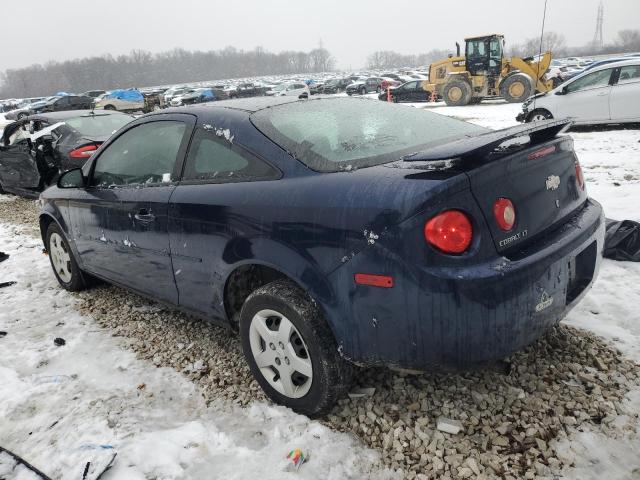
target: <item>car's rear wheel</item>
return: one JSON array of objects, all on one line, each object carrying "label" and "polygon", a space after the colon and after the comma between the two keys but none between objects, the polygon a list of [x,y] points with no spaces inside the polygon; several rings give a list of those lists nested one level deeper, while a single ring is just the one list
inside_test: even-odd
[{"label": "car's rear wheel", "polygon": [[104,110],[116,110],[115,106],[111,105],[106,105],[105,107],[104,105]]},{"label": "car's rear wheel", "polygon": [[79,268],[63,232],[57,224],[53,223],[47,228],[46,240],[46,244],[52,268],[57,279],[61,286],[67,290],[72,291],[79,291],[87,288],[87,282],[82,272]]},{"label": "car's rear wheel", "polygon": [[553,118],[553,115],[548,111],[544,109],[536,109],[530,113],[527,118],[527,122],[531,122],[540,121],[551,119]]},{"label": "car's rear wheel", "polygon": [[347,390],[350,383],[352,368],[340,355],[334,337],[318,307],[304,291],[288,280],[279,280],[258,288],[246,300],[240,313],[240,332],[243,350],[253,375],[267,395],[275,402],[291,408],[297,412],[311,416],[317,416],[326,413]]},{"label": "car's rear wheel", "polygon": [[366,88],[361,88],[360,90],[360,94],[363,95],[365,95],[367,93]]}]

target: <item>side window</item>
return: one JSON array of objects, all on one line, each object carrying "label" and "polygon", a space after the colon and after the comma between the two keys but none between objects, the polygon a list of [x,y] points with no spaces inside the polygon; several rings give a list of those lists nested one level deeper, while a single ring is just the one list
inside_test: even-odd
[{"label": "side window", "polygon": [[413,90],[417,88],[418,87],[418,83],[417,81],[415,82],[410,82],[406,83],[403,87],[403,90]]},{"label": "side window", "polygon": [[466,52],[468,56],[484,56],[486,52],[485,51],[485,45],[484,40],[474,40],[467,43],[467,52]]},{"label": "side window", "polygon": [[97,159],[91,183],[92,186],[101,186],[143,184],[156,184],[173,180],[173,174],[178,152],[186,129],[186,124],[176,121],[156,121],[137,126],[127,131],[113,142]]},{"label": "side window", "polygon": [[624,84],[629,83],[640,82],[640,65],[631,65],[629,66],[622,67],[620,73],[619,77],[618,84]]},{"label": "side window", "polygon": [[613,69],[605,69],[605,70],[594,72],[578,79],[566,86],[567,93],[606,86],[609,84],[610,79]]},{"label": "side window", "polygon": [[68,96],[64,96],[60,98],[54,103],[58,106],[65,106],[69,105],[70,101],[69,97]]},{"label": "side window", "polygon": [[229,142],[223,137],[217,136],[215,132],[203,130],[199,128],[196,132],[192,141],[189,154],[186,162],[183,180],[190,181],[210,181],[218,183],[228,182],[275,179],[279,176],[279,172],[269,165]]}]

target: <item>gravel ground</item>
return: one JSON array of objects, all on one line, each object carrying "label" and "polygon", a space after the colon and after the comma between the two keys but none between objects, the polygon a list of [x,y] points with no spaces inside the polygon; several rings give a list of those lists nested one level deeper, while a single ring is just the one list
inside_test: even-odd
[{"label": "gravel ground", "polygon": [[[636,427],[637,415],[627,415],[623,398],[630,389],[640,385],[638,365],[624,358],[619,351],[590,333],[560,325],[531,347],[503,361],[477,370],[454,374],[409,375],[382,369],[366,369],[358,372],[355,387],[376,388],[372,396],[344,399],[325,419],[326,424],[340,431],[352,432],[368,445],[381,451],[384,465],[398,471],[403,478],[498,478],[507,479],[555,477],[575,461],[569,454],[553,449],[554,440],[560,440],[588,427],[611,438],[622,438]],[[137,354],[159,366],[169,366],[185,374],[200,386],[206,400],[223,399],[242,405],[266,398],[246,367],[238,339],[234,333],[192,318],[114,287],[103,285],[78,295],[77,308],[128,341]],[[23,224],[34,230],[36,206],[33,201],[0,202],[0,221]],[[462,430],[456,435],[439,432],[435,426],[441,416],[461,422]]]}]

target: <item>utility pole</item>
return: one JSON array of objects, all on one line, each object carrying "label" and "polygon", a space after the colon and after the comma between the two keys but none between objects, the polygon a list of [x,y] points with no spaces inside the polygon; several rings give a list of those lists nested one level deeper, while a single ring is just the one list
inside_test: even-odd
[{"label": "utility pole", "polygon": [[598,7],[598,11],[596,24],[596,28],[592,44],[594,48],[602,50],[604,46],[603,35],[603,29],[604,7],[602,1],[601,1]]}]

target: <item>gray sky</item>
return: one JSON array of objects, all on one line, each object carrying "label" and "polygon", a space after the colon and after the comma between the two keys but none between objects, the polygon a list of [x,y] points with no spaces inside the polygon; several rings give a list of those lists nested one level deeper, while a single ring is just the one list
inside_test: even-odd
[{"label": "gray sky", "polygon": [[[55,60],[63,60],[107,53],[122,54],[136,48],[157,52],[179,47],[191,50],[220,49],[230,45],[240,49],[252,49],[257,46],[276,52],[283,50],[309,50],[316,47],[321,39],[324,45],[336,58],[338,67],[358,69],[364,65],[368,54],[376,50],[388,49],[407,54],[425,52],[434,48],[451,48],[466,36],[489,33],[504,33],[508,45],[539,35],[544,0],[447,0],[443,1],[397,0],[386,2],[359,0],[232,0],[182,0],[178,2],[151,0],[27,0],[26,7],[5,5],[0,33],[0,70]],[[547,29],[565,34],[569,46],[584,45],[594,37],[598,0],[548,0]],[[640,28],[640,0],[604,0],[604,43],[614,39],[619,29]]]}]

